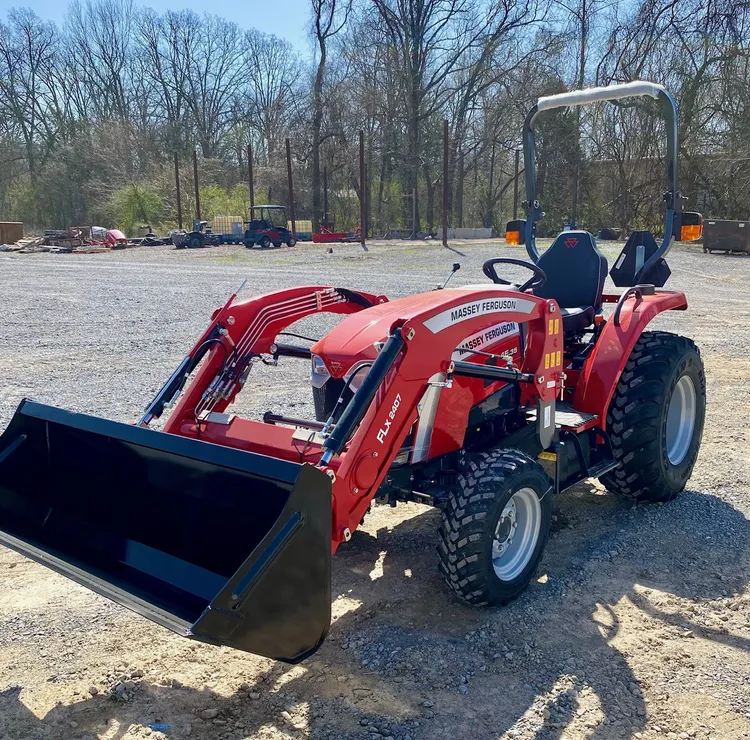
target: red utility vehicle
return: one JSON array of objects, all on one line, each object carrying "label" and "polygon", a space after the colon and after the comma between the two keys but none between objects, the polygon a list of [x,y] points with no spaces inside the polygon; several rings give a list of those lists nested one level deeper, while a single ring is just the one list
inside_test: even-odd
[{"label": "red utility vehicle", "polygon": [[[532,262],[492,258],[483,267],[491,282],[436,290],[391,301],[382,296],[327,286],[304,286],[237,301],[235,294],[213,314],[210,325],[134,426],[23,401],[0,441],[0,542],[186,636],[296,663],[315,651],[328,633],[331,611],[331,554],[350,538],[375,500],[427,502],[443,510],[438,540],[439,564],[450,590],[470,605],[502,605],[527,586],[542,556],[551,521],[552,495],[589,477],[599,477],[609,490],[637,501],[668,501],[684,488],[697,457],[705,411],[705,380],[699,352],[689,339],[645,328],[660,311],[687,309],[684,294],[659,289],[669,271],[662,259],[681,226],[681,199],[676,188],[676,150],[670,152],[666,239],[651,255],[647,244],[627,244],[612,273],[630,285],[620,296],[603,293],[607,266],[590,233],[565,231],[542,256],[535,251],[534,222],[541,215],[532,177],[527,178],[527,219],[520,230]],[[287,356],[310,361],[318,419],[297,419],[272,410],[256,421],[234,416],[231,405],[257,362],[274,363]],[[533,173],[533,122],[546,109],[645,93],[663,102],[674,147],[675,103],[664,89],[649,82],[543,97],[525,120],[526,173]],[[345,315],[332,331],[308,348],[283,342],[288,326],[320,311]],[[527,268],[532,274],[522,285],[512,285],[497,271],[510,264]],[[175,401],[162,432],[147,428]]]},{"label": "red utility vehicle", "polygon": [[267,248],[272,245],[277,248],[285,244],[291,248],[297,244],[296,235],[289,229],[284,206],[272,205],[259,205],[251,208],[250,221],[246,223],[246,228],[243,239],[246,248],[251,248],[256,244],[263,248]]}]

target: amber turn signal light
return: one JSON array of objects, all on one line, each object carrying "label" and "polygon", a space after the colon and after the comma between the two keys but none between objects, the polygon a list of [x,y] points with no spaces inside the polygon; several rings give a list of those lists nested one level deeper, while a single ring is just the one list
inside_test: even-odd
[{"label": "amber turn signal light", "polygon": [[694,241],[700,239],[702,235],[702,224],[698,224],[696,225],[682,225],[680,235],[680,241]]}]

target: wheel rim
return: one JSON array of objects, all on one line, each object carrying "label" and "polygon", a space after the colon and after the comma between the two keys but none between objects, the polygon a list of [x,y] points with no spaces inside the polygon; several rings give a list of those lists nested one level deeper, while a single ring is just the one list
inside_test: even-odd
[{"label": "wheel rim", "polygon": [[530,488],[522,488],[513,495],[506,505],[497,523],[492,544],[492,556],[493,568],[497,577],[505,581],[514,580],[523,572],[531,559],[537,544],[541,527],[541,503],[535,491]]},{"label": "wheel rim", "polygon": [[672,465],[678,465],[684,460],[690,448],[696,421],[697,397],[694,383],[688,375],[683,375],[678,381],[674,388],[667,412],[666,431],[666,439],[667,457]]}]

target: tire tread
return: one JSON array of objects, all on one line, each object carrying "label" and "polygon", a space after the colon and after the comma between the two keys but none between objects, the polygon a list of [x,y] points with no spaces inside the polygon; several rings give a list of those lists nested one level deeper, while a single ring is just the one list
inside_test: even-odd
[{"label": "tire tread", "polygon": [[[643,332],[634,347],[622,373],[609,408],[606,420],[615,458],[621,465],[603,476],[600,480],[610,492],[634,501],[666,502],[675,498],[680,491],[665,486],[660,466],[660,428],[664,398],[668,391],[667,384],[676,365],[688,354],[695,353],[700,357],[700,353],[693,341],[685,337],[662,331]],[[705,403],[705,379],[701,371],[702,387],[696,388],[699,404]],[[689,466],[688,477],[697,456],[698,445],[691,453],[692,460]]]},{"label": "tire tread", "polygon": [[[491,514],[496,504],[496,491],[512,484],[512,479],[526,473],[533,466],[538,466],[537,462],[519,451],[507,449],[498,449],[473,455],[464,474],[459,476],[457,485],[449,495],[439,531],[438,550],[440,571],[447,585],[459,599],[472,606],[483,606],[506,603],[517,597],[525,589],[526,582],[516,592],[499,602],[492,598],[486,577],[482,554],[486,542],[485,521]],[[546,539],[547,530],[540,535]],[[551,495],[549,489],[545,495]]]}]

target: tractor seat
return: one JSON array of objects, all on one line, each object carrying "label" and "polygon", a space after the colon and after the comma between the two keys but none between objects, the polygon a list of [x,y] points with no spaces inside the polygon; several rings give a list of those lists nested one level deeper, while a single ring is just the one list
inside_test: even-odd
[{"label": "tractor seat", "polygon": [[584,231],[567,231],[561,233],[552,244],[541,256],[537,264],[547,275],[546,283],[533,291],[535,295],[542,298],[554,299],[560,307],[564,332],[580,332],[593,324],[595,315],[601,311],[603,290],[608,268],[607,259],[598,251],[593,235]]},{"label": "tractor seat", "polygon": [[592,305],[588,307],[561,308],[561,314],[563,330],[567,332],[579,332],[584,330],[593,324],[596,311]]}]

